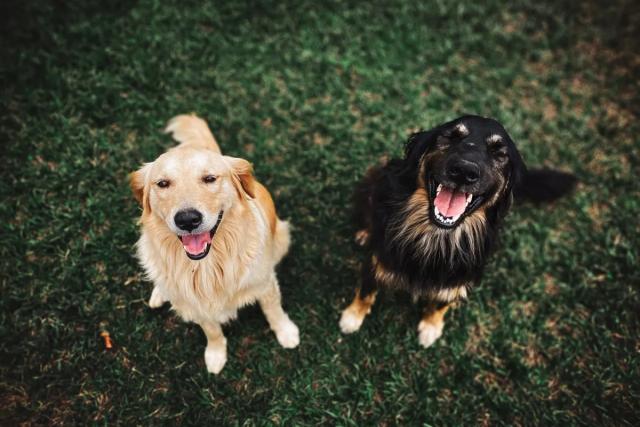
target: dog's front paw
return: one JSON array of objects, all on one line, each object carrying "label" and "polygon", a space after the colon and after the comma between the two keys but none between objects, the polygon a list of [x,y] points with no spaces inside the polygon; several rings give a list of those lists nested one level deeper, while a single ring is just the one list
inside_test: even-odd
[{"label": "dog's front paw", "polygon": [[218,374],[222,370],[226,363],[227,359],[226,348],[207,347],[205,351],[205,360],[207,371],[214,374]]},{"label": "dog's front paw", "polygon": [[364,316],[360,315],[358,311],[353,310],[350,306],[343,311],[339,324],[342,333],[347,334],[353,333],[359,330],[364,320]]},{"label": "dog's front paw", "polygon": [[155,287],[154,287],[150,298],[148,303],[150,307],[154,309],[157,308],[161,307],[167,301],[162,294],[162,293],[157,286]]},{"label": "dog's front paw", "polygon": [[280,325],[275,331],[277,339],[281,346],[285,348],[294,348],[298,346],[300,340],[299,335],[299,330],[297,326],[289,319],[288,319]]},{"label": "dog's front paw", "polygon": [[444,323],[443,322],[436,324],[429,322],[421,321],[418,326],[418,330],[419,334],[418,338],[420,345],[426,348],[430,347],[442,334],[443,330]]}]

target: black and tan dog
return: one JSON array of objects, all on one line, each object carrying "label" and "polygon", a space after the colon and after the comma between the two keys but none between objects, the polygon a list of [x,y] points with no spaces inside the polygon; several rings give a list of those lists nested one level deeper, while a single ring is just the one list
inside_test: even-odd
[{"label": "black and tan dog", "polygon": [[452,303],[466,298],[468,291],[480,281],[487,258],[493,249],[502,220],[509,209],[514,195],[541,201],[552,200],[571,190],[576,180],[572,175],[550,170],[527,170],[513,142],[501,124],[494,120],[476,116],[465,116],[427,131],[419,132],[411,136],[405,148],[405,157],[371,168],[357,188],[355,197],[356,241],[365,247],[368,252],[363,265],[361,284],[352,303],[343,312],[339,323],[343,333],[357,332],[374,302],[378,286],[408,291],[415,299],[425,303],[425,312],[418,326],[420,344],[427,348],[442,334],[444,315]]}]

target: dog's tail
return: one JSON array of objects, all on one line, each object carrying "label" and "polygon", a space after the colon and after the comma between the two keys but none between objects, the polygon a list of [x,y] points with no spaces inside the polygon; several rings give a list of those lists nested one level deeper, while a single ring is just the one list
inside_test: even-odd
[{"label": "dog's tail", "polygon": [[288,221],[277,219],[276,225],[276,229],[274,235],[274,239],[273,243],[275,264],[279,263],[282,258],[287,254],[290,244],[290,225]]},{"label": "dog's tail", "polygon": [[517,201],[530,201],[538,203],[553,201],[572,191],[576,187],[577,179],[575,175],[568,173],[550,169],[529,169],[522,178],[521,181],[514,191],[514,196]]},{"label": "dog's tail", "polygon": [[194,114],[189,115],[185,114],[176,116],[169,121],[165,129],[165,133],[170,133],[175,140],[183,145],[192,145],[201,148],[206,148],[221,153],[220,147],[217,143],[206,122]]}]

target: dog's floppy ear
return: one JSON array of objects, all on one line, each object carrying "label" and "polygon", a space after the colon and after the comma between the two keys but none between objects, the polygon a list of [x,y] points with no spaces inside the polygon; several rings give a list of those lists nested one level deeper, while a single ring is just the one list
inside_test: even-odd
[{"label": "dog's floppy ear", "polygon": [[140,169],[129,174],[129,184],[134,196],[143,208],[143,211],[148,212],[151,210],[148,194],[148,184],[147,186],[148,174],[151,167],[151,163],[147,163],[140,168]]},{"label": "dog's floppy ear", "polygon": [[430,148],[436,144],[438,136],[440,135],[441,127],[437,127],[430,130],[413,133],[409,138],[404,148],[405,157],[404,157],[401,175],[408,179],[411,182],[415,182],[417,175],[421,158]]},{"label": "dog's floppy ear", "polygon": [[240,197],[249,198],[251,199],[255,197],[255,179],[253,175],[253,166],[246,160],[239,158],[224,156],[229,163],[232,169],[232,180]]},{"label": "dog's floppy ear", "polygon": [[510,141],[508,148],[508,155],[510,167],[510,173],[508,186],[509,186],[508,190],[511,192],[520,187],[524,178],[527,173],[527,169],[523,160],[520,154],[513,141]]},{"label": "dog's floppy ear", "polygon": [[422,131],[414,133],[410,136],[404,148],[405,160],[409,164],[417,166],[422,155],[432,146],[436,143],[440,131],[440,127],[426,131]]}]

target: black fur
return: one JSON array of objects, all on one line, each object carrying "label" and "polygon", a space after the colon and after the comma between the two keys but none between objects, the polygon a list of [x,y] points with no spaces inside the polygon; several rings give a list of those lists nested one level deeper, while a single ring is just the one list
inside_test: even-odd
[{"label": "black fur", "polygon": [[[493,250],[503,219],[511,205],[513,193],[536,200],[551,200],[569,191],[575,181],[574,176],[553,171],[527,171],[515,145],[504,129],[497,121],[476,116],[465,116],[427,131],[419,132],[411,136],[405,148],[405,158],[391,160],[385,165],[372,167],[355,190],[355,220],[358,230],[368,230],[366,249],[370,254],[362,269],[361,297],[365,297],[379,285],[375,278],[376,266],[400,278],[391,286],[404,289],[417,297],[432,297],[440,290],[462,286],[470,287],[480,281],[487,258]],[[481,211],[485,218],[482,236],[472,240],[469,234],[462,233],[457,245],[453,238],[458,227],[465,227],[470,218],[463,216],[457,224],[449,229],[441,224],[437,228],[432,214],[436,185],[448,181],[446,164],[459,157],[470,158],[471,154],[481,173],[476,182],[459,186],[473,196],[479,205],[468,204],[469,216]],[[411,198],[422,185],[430,196],[424,207],[424,222],[418,225],[433,234],[432,239],[441,239],[443,250],[427,257],[421,241],[424,235],[413,233],[412,238],[398,238],[398,230],[409,222],[407,211]],[[491,135],[499,135],[500,144],[492,145],[483,143]],[[419,205],[412,205],[416,215],[422,215]],[[465,124],[461,129],[469,133],[459,133],[460,123]]]},{"label": "black fur", "polygon": [[524,176],[521,184],[515,190],[514,194],[517,201],[524,201],[526,200],[539,203],[552,201],[573,190],[577,182],[576,177],[571,174],[559,171],[548,169],[531,169]]}]

